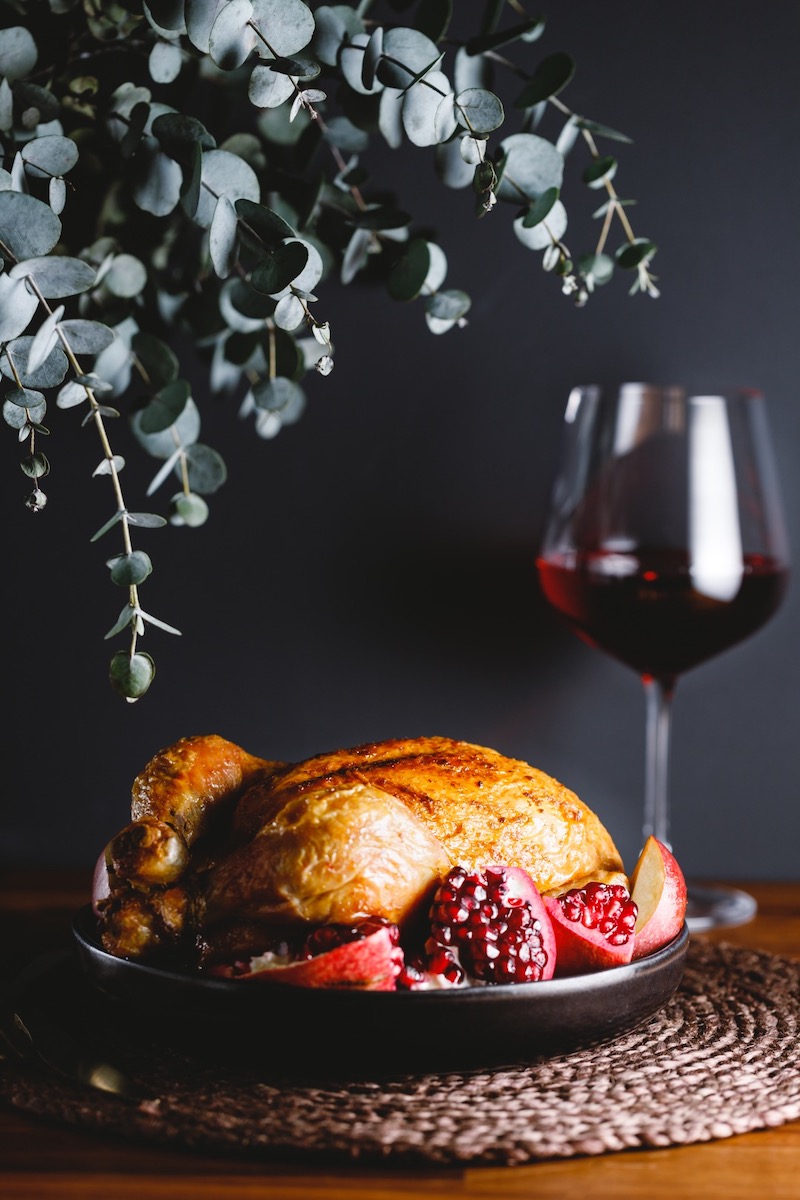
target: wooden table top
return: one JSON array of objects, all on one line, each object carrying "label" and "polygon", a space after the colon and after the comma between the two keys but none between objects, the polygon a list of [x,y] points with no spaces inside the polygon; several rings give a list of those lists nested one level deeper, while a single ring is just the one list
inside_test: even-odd
[{"label": "wooden table top", "polygon": [[[376,1200],[413,1194],[416,1200],[439,1200],[443,1197],[534,1197],[538,1200],[630,1200],[698,1197],[729,1200],[795,1200],[800,1194],[800,1120],[768,1130],[686,1147],[635,1151],[513,1167],[438,1168],[405,1169],[352,1165],[337,1168],[245,1161],[157,1149],[50,1124],[0,1106],[0,1197],[4,1200],[48,1200],[53,1197],[87,1200],[202,1200],[229,1196],[241,1200]],[[7,872],[0,879],[0,976],[6,978],[38,953],[66,943],[70,917],[85,902],[89,886],[87,873],[56,871],[35,873]],[[759,913],[749,925],[702,936],[800,958],[800,883],[747,883],[742,885],[758,899]]]}]

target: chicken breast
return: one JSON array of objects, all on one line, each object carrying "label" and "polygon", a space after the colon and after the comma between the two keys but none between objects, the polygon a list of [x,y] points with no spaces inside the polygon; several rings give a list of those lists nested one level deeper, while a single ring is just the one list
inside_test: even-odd
[{"label": "chicken breast", "polygon": [[541,771],[485,747],[441,737],[383,741],[318,756],[277,770],[245,791],[233,813],[233,849],[212,868],[205,880],[205,924],[231,918],[265,921],[349,921],[365,915],[380,915],[403,924],[428,898],[438,879],[454,864],[476,867],[496,863],[526,868],[542,893],[558,893],[591,880],[625,880],[620,854],[599,818],[571,791]]}]

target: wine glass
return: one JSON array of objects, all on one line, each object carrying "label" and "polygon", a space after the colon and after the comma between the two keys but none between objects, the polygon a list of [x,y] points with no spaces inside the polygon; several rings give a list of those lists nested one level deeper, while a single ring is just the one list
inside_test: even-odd
[{"label": "wine glass", "polygon": [[[670,846],[668,768],[672,697],[679,675],[752,634],[773,615],[783,599],[788,583],[788,546],[764,396],[751,390],[692,395],[681,387],[628,383],[610,388],[587,386],[572,389],[564,414],[561,451],[536,567],[543,595],[580,637],[637,671],[643,681],[646,700],[646,769],[643,832]],[[755,914],[755,900],[741,889],[701,887],[688,883],[687,924],[695,930],[742,924]]]}]

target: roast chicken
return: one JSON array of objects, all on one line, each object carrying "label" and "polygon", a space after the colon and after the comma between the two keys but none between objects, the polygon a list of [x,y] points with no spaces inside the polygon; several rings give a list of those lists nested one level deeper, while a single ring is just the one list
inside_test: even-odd
[{"label": "roast chicken", "polygon": [[262,951],[265,940],[276,932],[376,915],[408,927],[426,910],[439,880],[457,863],[472,869],[494,864],[524,867],[543,894],[557,894],[590,881],[627,882],[619,852],[599,818],[570,790],[540,770],[488,748],[444,737],[389,740],[323,754],[292,764],[262,760],[217,735],[184,738],[156,754],[136,779],[132,788],[131,821],[109,844],[102,859],[103,885],[96,892],[95,906],[102,943],[112,954],[141,960],[167,953],[195,954],[200,962]]}]

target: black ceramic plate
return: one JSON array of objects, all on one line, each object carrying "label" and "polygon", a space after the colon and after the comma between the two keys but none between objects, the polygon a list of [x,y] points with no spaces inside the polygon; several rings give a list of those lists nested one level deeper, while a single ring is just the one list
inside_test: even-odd
[{"label": "black ceramic plate", "polygon": [[640,1024],[667,1002],[681,981],[689,938],[686,926],[673,942],[648,958],[600,972],[538,983],[416,992],[379,992],[318,989],[217,979],[158,968],[115,957],[100,947],[90,905],[74,918],[73,931],[80,964],[90,982],[137,1022],[151,1021],[155,1036],[184,1041],[198,1053],[238,1055],[295,1071],[328,1070],[386,1075],[407,1072],[480,1069],[529,1061],[608,1041]]}]

